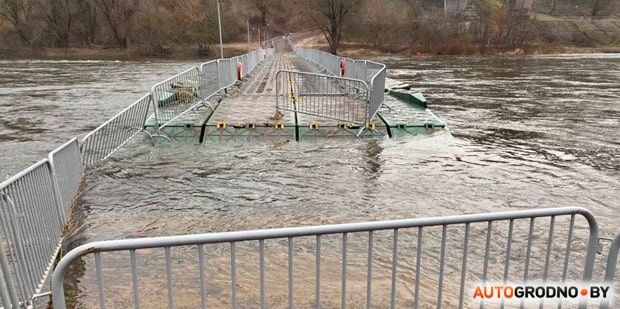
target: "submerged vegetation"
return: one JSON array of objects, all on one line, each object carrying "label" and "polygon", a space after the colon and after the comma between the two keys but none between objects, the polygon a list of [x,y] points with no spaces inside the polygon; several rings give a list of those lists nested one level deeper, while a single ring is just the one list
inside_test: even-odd
[{"label": "submerged vegetation", "polygon": [[[527,49],[533,46],[562,45],[596,46],[602,43],[591,38],[579,39],[580,34],[552,35],[558,32],[575,30],[570,24],[565,27],[547,27],[540,16],[553,20],[566,20],[566,14],[582,16],[594,21],[606,16],[612,19],[611,28],[620,26],[616,21],[620,5],[616,2],[604,0],[407,0],[220,0],[221,5],[224,43],[238,43],[233,49],[246,49],[248,27],[253,42],[298,31],[318,29],[324,36],[327,50],[335,54],[343,45],[357,45],[388,52],[456,54],[485,53]],[[70,54],[87,58],[105,55],[109,58],[188,56],[207,57],[216,55],[215,43],[219,42],[217,8],[216,0],[0,0],[0,57],[19,56],[52,57]],[[605,43],[618,44],[612,28],[611,40]]]}]

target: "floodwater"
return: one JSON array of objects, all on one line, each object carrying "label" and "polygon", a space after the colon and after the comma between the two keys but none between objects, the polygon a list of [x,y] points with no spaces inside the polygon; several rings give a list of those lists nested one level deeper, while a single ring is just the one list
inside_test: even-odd
[{"label": "floodwater", "polygon": [[[596,54],[563,56],[382,58],[390,77],[411,84],[425,94],[434,113],[447,123],[450,132],[382,140],[341,140],[276,144],[229,145],[225,143],[160,145],[153,148],[139,140],[103,166],[88,172],[73,220],[75,227],[70,237],[71,246],[96,240],[307,225],[478,213],[495,211],[570,206],[580,206],[593,211],[599,223],[600,237],[611,237],[620,231],[618,220],[620,216],[620,54]],[[0,147],[2,176],[9,176],[27,166],[70,137],[86,133],[144,94],[154,82],[190,67],[190,63],[160,62],[98,62],[0,61]],[[158,307],[165,303],[165,271],[160,252],[148,251],[141,254],[143,286],[140,290],[143,306]],[[324,306],[339,305],[338,238],[324,241],[323,292]],[[228,304],[228,247],[223,246],[212,251],[209,265],[214,287],[208,290],[215,306]],[[375,238],[377,284],[373,285],[376,305],[384,304],[390,281],[391,239],[390,233]],[[128,261],[113,255],[104,255],[104,281],[112,284],[106,295],[132,297]],[[239,248],[239,296],[242,306],[255,307],[256,260],[242,253],[257,251],[254,245]],[[296,249],[299,297],[314,300],[313,246],[302,241]],[[359,279],[359,283],[351,283],[349,301],[352,306],[364,304],[365,286],[364,246],[352,247],[350,279]],[[85,260],[73,286],[79,307],[92,307],[97,301],[91,260]],[[286,272],[273,271],[267,281],[271,305],[286,302]],[[174,285],[180,307],[197,305],[200,295],[191,279]],[[409,279],[415,265],[404,262],[397,295],[406,300],[398,304],[410,304],[413,287]],[[191,256],[192,261],[173,264],[177,276],[196,274],[195,255],[186,250],[172,252],[177,258]],[[286,269],[286,245],[275,241],[268,268]],[[457,253],[448,256],[448,286],[458,284],[460,261]],[[434,290],[437,280],[432,272],[420,289]],[[429,261],[437,260],[438,245],[428,247]],[[413,242],[416,234],[403,234],[400,242]],[[480,244],[473,241],[473,251],[479,250],[485,234],[479,233]],[[409,257],[415,254],[413,247],[402,244]],[[571,269],[572,278],[579,277],[579,268]],[[448,290],[443,298],[453,298],[455,290]],[[456,243],[460,231],[450,231]],[[108,300],[117,307],[127,303]],[[519,258],[524,250],[514,250]]]}]

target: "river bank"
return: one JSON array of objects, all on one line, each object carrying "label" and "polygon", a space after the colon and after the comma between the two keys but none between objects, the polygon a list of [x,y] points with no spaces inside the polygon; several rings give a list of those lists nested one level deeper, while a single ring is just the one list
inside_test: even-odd
[{"label": "river bank", "polygon": [[[488,51],[484,53],[476,52],[457,54],[429,53],[411,48],[403,48],[396,51],[387,51],[381,48],[355,43],[344,43],[339,51],[339,55],[352,58],[361,58],[385,56],[395,56],[412,57],[424,55],[460,55],[479,56],[484,55],[495,56],[508,55],[506,56],[523,55],[552,54],[582,54],[605,53],[620,53],[620,45],[615,46],[588,47],[553,45],[543,45],[533,46],[526,48],[519,48],[507,51]],[[301,45],[307,48],[318,49],[328,51],[328,46],[319,44],[317,45]]]},{"label": "river bank", "polygon": [[[132,61],[143,60],[196,60],[215,59],[219,58],[219,45],[215,44],[210,46],[207,50],[201,50],[195,47],[184,47],[178,46],[166,48],[164,52],[158,53],[149,52],[146,48],[138,46],[132,46],[126,49],[116,48],[90,47],[50,48],[29,48],[25,47],[17,48],[4,48],[0,47],[0,59],[5,60],[25,60],[29,59],[50,60],[128,60]],[[224,43],[224,56],[227,57],[247,53],[248,49],[247,42]],[[253,42],[249,48],[255,49],[258,48],[258,42]]]},{"label": "river bank", "polygon": [[[431,48],[418,43],[384,44],[380,45],[357,41],[343,41],[339,49],[339,55],[354,58],[375,57],[389,55],[412,57],[422,55],[512,55],[559,54],[619,53],[620,53],[620,26],[607,31],[582,25],[578,27],[565,24],[559,27],[554,21],[547,21],[543,23],[552,23],[561,30],[556,29],[553,34],[547,33],[546,39],[539,36],[520,47],[512,49],[496,49],[490,48],[480,49],[473,44],[460,46],[447,44],[444,48]],[[324,36],[318,33],[301,38],[296,42],[297,46],[328,51],[329,46]]]},{"label": "river bank", "polygon": [[[385,55],[398,55],[408,57],[423,55],[510,55],[533,54],[572,54],[595,53],[620,53],[620,20],[613,18],[587,19],[576,17],[567,17],[559,18],[546,15],[536,14],[534,25],[535,30],[531,40],[520,47],[508,50],[488,48],[482,50],[471,43],[457,44],[446,44],[442,47],[430,47],[420,43],[404,42],[388,42],[381,44],[372,43],[367,40],[343,40],[338,54],[354,58],[373,57]],[[93,46],[89,47],[54,48],[4,48],[0,47],[0,59],[11,60],[36,59],[47,60],[156,60],[160,59],[175,60],[196,60],[215,59],[219,57],[219,44],[213,43],[206,49],[199,49],[195,46],[183,46],[177,45],[150,47],[133,45],[125,49]],[[324,50],[329,50],[327,41],[321,33],[317,31],[300,39],[295,43],[299,46]],[[247,41],[224,43],[224,56],[229,57],[247,52],[248,48]],[[258,48],[258,42],[252,42],[250,48]]]},{"label": "river bank", "polygon": [[[145,60],[194,60],[217,59],[219,55],[218,46],[213,46],[209,53],[201,53],[197,49],[187,48],[174,49],[165,54],[156,55],[142,54],[138,48],[121,49],[117,48],[48,48],[36,49],[28,48],[0,49],[0,60],[25,60],[29,59],[48,60],[128,60],[132,61]],[[596,53],[620,53],[620,45],[591,47],[560,45],[538,45],[507,51],[487,51],[483,55],[511,55],[534,54],[573,54]],[[439,55],[443,53],[427,53],[422,50],[408,47],[394,47],[384,48],[352,42],[345,42],[339,51],[339,55],[356,58],[372,57],[390,55],[410,57],[421,55]],[[223,48],[226,57],[247,53],[247,47],[241,47],[242,43],[236,43],[234,47],[229,44]],[[312,44],[299,44],[304,47],[328,51],[328,44],[320,42]],[[462,55],[482,55],[478,52],[470,52]]]}]

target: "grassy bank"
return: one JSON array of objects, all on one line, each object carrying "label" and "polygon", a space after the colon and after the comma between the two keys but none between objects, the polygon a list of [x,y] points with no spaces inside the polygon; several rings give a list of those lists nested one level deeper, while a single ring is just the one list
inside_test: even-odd
[{"label": "grassy bank", "polygon": [[[115,48],[81,47],[77,48],[22,48],[2,49],[0,46],[0,59],[11,60],[37,59],[46,60],[143,60],[156,59],[185,60],[198,59],[202,60],[219,58],[219,45],[211,45],[208,50],[200,50],[194,47],[178,47],[170,48],[160,52],[154,53],[146,50],[138,46],[132,46],[125,49]],[[244,42],[224,43],[224,56],[228,57],[246,53],[248,49],[248,44]],[[251,46],[252,50],[258,48],[258,43],[253,42]]]},{"label": "grassy bank", "polygon": [[[532,44],[526,47],[516,49],[507,51],[487,49],[483,54],[477,49],[463,49],[458,52],[447,52],[443,53],[439,52],[429,53],[422,47],[418,47],[407,45],[394,45],[394,44],[379,46],[362,42],[344,41],[339,50],[339,55],[355,58],[375,57],[385,55],[396,55],[408,57],[413,57],[421,55],[439,55],[443,54],[462,55],[512,55],[535,54],[569,54],[592,53],[620,53],[620,45],[612,45],[592,47],[546,43],[542,43]],[[325,51],[329,50],[328,43],[322,35],[316,34],[302,39],[297,42],[298,46],[306,48],[319,49]]]},{"label": "grassy bank", "polygon": [[[93,47],[89,48],[28,48],[0,49],[0,59],[11,60],[37,59],[46,60],[148,60],[152,59],[187,60],[196,60],[215,59],[219,58],[219,45],[212,45],[208,51],[201,50],[191,47],[176,47],[163,53],[156,54],[147,52],[138,47],[130,47],[126,49]],[[459,52],[438,52],[428,53],[424,48],[407,45],[394,45],[394,44],[379,46],[362,42],[344,41],[339,51],[340,55],[353,58],[375,57],[385,55],[398,55],[408,57],[431,54],[481,55],[479,54],[494,55],[547,54],[609,53],[620,53],[620,45],[612,45],[593,47],[544,43],[533,44],[526,47],[508,51],[487,50],[483,53],[473,49],[464,49]],[[322,35],[316,34],[297,41],[298,46],[328,51],[328,43]],[[247,42],[224,43],[224,57],[229,57],[242,54],[247,52]],[[251,46],[252,50],[259,47],[255,41]]]}]

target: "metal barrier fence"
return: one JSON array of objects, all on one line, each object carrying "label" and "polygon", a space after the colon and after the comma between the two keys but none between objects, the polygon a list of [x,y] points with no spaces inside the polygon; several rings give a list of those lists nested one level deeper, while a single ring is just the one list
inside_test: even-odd
[{"label": "metal barrier fence", "polygon": [[[605,283],[611,286],[613,286],[616,269],[618,262],[618,257],[620,249],[620,234],[618,233],[612,241],[607,259],[605,275],[604,279]],[[609,298],[606,298],[601,304],[600,308],[605,309],[609,308],[610,304]],[[620,291],[614,290],[617,297],[617,301],[620,301]],[[610,289],[613,290],[613,287]],[[618,303],[615,304],[618,305]]]},{"label": "metal barrier fence", "polygon": [[365,81],[370,87],[370,94],[369,121],[374,120],[378,111],[384,103],[384,97],[386,73],[386,68],[384,64],[372,61],[361,60],[359,61],[348,58],[339,57],[322,51],[309,49],[295,48],[294,50],[297,55],[315,64],[330,73],[336,76],[343,76],[349,78],[359,79]]},{"label": "metal barrier fence", "polygon": [[[234,84],[237,79],[237,62],[248,68],[248,72],[243,72],[243,76],[249,74],[264,57],[264,51],[258,50],[240,57],[210,61],[171,77],[153,86],[150,93],[144,96],[100,126],[91,132],[83,139],[81,144],[84,164],[88,166],[107,158],[140,132],[145,132],[144,125],[147,119],[152,115],[158,128],[162,128],[189,111],[200,105],[208,105],[207,100],[216,93]],[[154,108],[150,110],[151,102]]]},{"label": "metal barrier fence", "polygon": [[345,77],[358,79],[362,80],[367,81],[369,80],[366,75],[366,70],[367,64],[365,60],[354,60],[347,58],[346,59],[346,63],[344,75]]},{"label": "metal barrier fence", "polygon": [[0,296],[4,308],[16,308],[30,305],[40,292],[59,251],[64,225],[79,185],[82,174],[82,168],[77,140],[74,138],[49,154],[49,158],[40,161],[0,184],[0,222],[1,228],[0,267],[2,278],[0,282]]},{"label": "metal barrier fence", "polygon": [[[96,287],[87,306],[101,308],[113,301],[138,308],[150,300],[141,297],[141,290],[158,291],[165,289],[167,293],[149,294],[154,304],[167,303],[170,309],[181,299],[184,306],[206,307],[208,301],[219,307],[269,307],[268,303],[311,306],[343,307],[394,307],[398,304],[409,307],[459,307],[484,306],[484,302],[471,299],[469,291],[474,284],[512,280],[527,282],[537,280],[581,280],[588,282],[592,277],[598,232],[596,221],[590,212],[582,208],[568,207],[455,216],[302,227],[104,241],[85,244],[71,251],[58,263],[52,278],[53,306],[57,309],[66,308],[64,281],[70,266],[81,258],[93,274]],[[128,283],[118,291],[106,284],[109,280]],[[121,263],[113,259],[120,256],[130,258]],[[184,265],[179,271],[173,271],[173,265]],[[102,267],[110,258],[114,262]]]},{"label": "metal barrier fence", "polygon": [[75,164],[82,161],[82,156],[77,138],[74,138],[69,141],[52,152],[48,156],[48,160],[51,167],[52,176],[56,181],[51,183],[57,187],[59,201],[61,217],[61,225],[65,226],[70,209],[73,204],[75,195],[80,184],[83,173],[83,168],[82,164]]},{"label": "metal barrier fence", "polygon": [[368,123],[369,93],[368,87],[364,81],[321,74],[284,70],[279,70],[276,75],[276,105],[278,109],[288,110],[347,122],[362,125]]},{"label": "metal barrier fence", "polygon": [[[59,251],[64,227],[83,175],[83,167],[92,165],[97,162],[106,159],[140,132],[148,134],[144,129],[145,122],[152,113],[156,122],[165,124],[181,115],[189,109],[185,101],[192,101],[191,97],[206,98],[220,90],[217,61],[210,61],[173,77],[153,87],[153,93],[144,96],[86,135],[79,144],[75,137],[50,153],[46,159],[40,161],[12,177],[0,183],[0,301],[4,308],[19,308],[31,305],[34,299],[44,295],[39,295]],[[231,78],[230,84],[235,82],[237,61],[248,69],[241,75],[249,74],[265,56],[265,51],[259,50],[247,55],[233,59],[225,71]],[[180,102],[171,100],[171,92],[181,97]],[[151,111],[149,106],[156,101],[155,108]],[[188,94],[181,91],[189,92],[189,98],[183,96]],[[152,100],[156,95],[157,101]]]},{"label": "metal barrier fence", "polygon": [[156,121],[160,129],[168,125],[181,116],[201,105],[208,106],[207,100],[220,91],[233,85],[237,80],[250,74],[259,63],[265,59],[265,50],[257,50],[250,53],[235,57],[211,61],[189,69],[165,80],[153,86],[151,90],[157,117]]},{"label": "metal barrier fence", "polygon": [[370,113],[370,119],[374,119],[379,110],[384,103],[386,74],[386,68],[384,64],[379,63],[371,61],[366,61],[366,66],[365,71],[367,75],[367,79],[365,80],[370,80],[371,95],[370,102],[369,115]]},{"label": "metal barrier fence", "polygon": [[144,125],[149,113],[151,102],[151,95],[147,94],[85,136],[81,142],[81,149],[84,166],[89,166],[97,162],[107,158],[119,149],[133,137],[139,133],[144,132]]},{"label": "metal barrier fence", "polygon": [[185,112],[197,105],[202,103],[201,91],[202,87],[202,75],[198,66],[186,70],[155,85],[151,88],[151,92],[157,116],[157,120],[159,127],[163,127],[179,117]]},{"label": "metal barrier fence", "polygon": [[201,92],[203,103],[216,93],[222,91],[227,85],[220,86],[218,68],[218,61],[215,60],[200,64],[201,80]]}]

